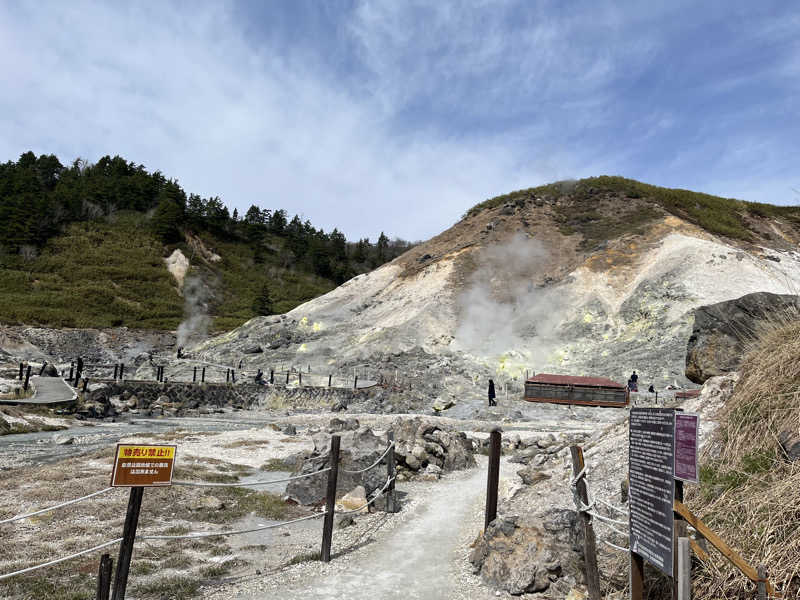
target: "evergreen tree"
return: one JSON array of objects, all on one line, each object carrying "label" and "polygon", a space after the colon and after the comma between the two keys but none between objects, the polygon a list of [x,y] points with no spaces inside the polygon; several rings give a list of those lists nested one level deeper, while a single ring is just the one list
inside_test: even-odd
[{"label": "evergreen tree", "polygon": [[257,315],[264,316],[268,316],[274,314],[273,302],[268,284],[264,284],[259,291],[255,298],[252,308]]}]

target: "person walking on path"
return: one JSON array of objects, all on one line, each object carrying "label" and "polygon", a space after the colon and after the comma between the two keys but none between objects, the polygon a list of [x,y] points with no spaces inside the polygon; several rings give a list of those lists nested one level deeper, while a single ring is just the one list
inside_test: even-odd
[{"label": "person walking on path", "polygon": [[493,380],[489,378],[488,395],[489,406],[496,406],[497,404],[495,400],[496,396],[495,388]]}]

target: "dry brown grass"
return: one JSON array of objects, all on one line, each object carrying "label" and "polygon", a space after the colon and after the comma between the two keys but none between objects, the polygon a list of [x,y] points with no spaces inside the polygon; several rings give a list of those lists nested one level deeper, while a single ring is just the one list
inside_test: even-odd
[{"label": "dry brown grass", "polygon": [[[723,410],[715,441],[707,451],[701,471],[701,486],[690,488],[687,500],[692,510],[702,518],[752,565],[764,564],[768,568],[770,580],[778,585],[786,598],[796,598],[800,593],[800,464],[789,462],[780,446],[779,435],[785,431],[800,433],[800,324],[796,315],[779,315],[771,325],[762,329],[752,344],[741,369],[741,377],[732,397]],[[702,599],[753,598],[754,586],[721,556],[712,550],[712,564],[701,569],[695,579],[695,597]]]}]

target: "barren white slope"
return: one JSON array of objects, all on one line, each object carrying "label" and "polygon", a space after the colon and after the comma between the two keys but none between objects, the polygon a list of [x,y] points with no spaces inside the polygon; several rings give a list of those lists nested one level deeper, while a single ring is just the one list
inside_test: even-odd
[{"label": "barren white slope", "polygon": [[[622,379],[634,368],[644,373],[643,381],[658,383],[685,382],[683,375],[686,343],[691,332],[691,311],[696,307],[762,291],[791,295],[800,289],[800,253],[768,250],[747,252],[706,235],[672,231],[622,266],[600,270],[581,265],[560,282],[541,288],[542,274],[531,268],[543,250],[534,239],[521,238],[507,262],[532,262],[505,270],[494,265],[491,272],[465,280],[454,277],[457,259],[450,254],[414,275],[400,277],[401,267],[393,263],[353,279],[325,295],[304,304],[283,316],[255,318],[236,330],[205,343],[197,349],[216,359],[239,359],[245,346],[260,343],[268,356],[311,364],[358,360],[377,360],[382,355],[414,350],[453,355],[470,365],[518,379],[526,370],[605,375]],[[477,249],[477,264],[485,249]],[[523,244],[531,244],[527,255]]]}]

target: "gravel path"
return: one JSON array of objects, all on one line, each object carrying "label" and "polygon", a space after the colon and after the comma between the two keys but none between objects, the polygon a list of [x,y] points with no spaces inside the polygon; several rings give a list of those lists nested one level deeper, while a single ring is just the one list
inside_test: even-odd
[{"label": "gravel path", "polygon": [[[449,474],[437,482],[415,482],[398,485],[398,490],[409,494],[402,511],[389,517],[390,523],[383,522],[365,542],[352,549],[335,549],[332,563],[310,562],[288,568],[281,572],[239,582],[204,596],[216,600],[281,598],[285,600],[304,600],[308,598],[327,600],[393,599],[422,600],[487,600],[498,597],[472,573],[468,560],[471,543],[482,529],[486,479],[486,458],[479,457],[479,467],[469,471]],[[511,474],[504,461],[500,475],[506,479]],[[336,529],[333,541],[347,532]]]},{"label": "gravel path", "polygon": [[30,379],[37,393],[32,398],[16,399],[5,403],[22,404],[52,404],[73,401],[77,396],[75,390],[71,387],[60,377],[41,377],[35,376]]}]

